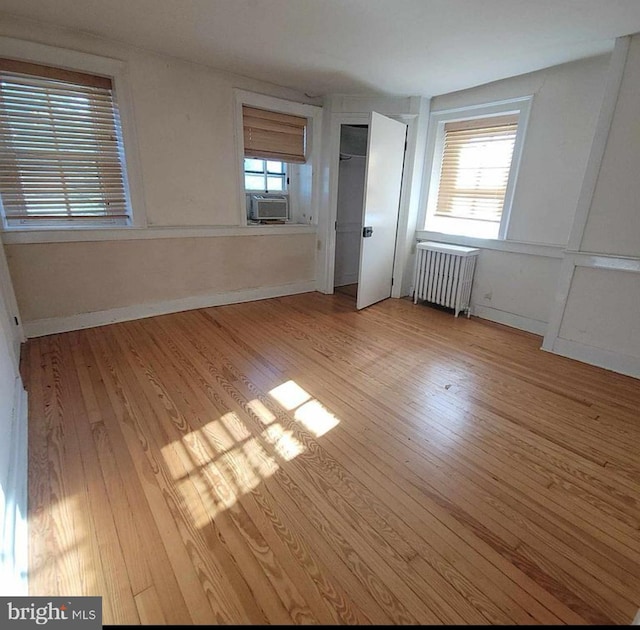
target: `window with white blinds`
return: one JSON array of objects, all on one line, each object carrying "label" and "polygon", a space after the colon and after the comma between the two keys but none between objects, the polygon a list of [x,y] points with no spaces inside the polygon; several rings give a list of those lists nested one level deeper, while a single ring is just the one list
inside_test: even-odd
[{"label": "window with white blinds", "polygon": [[128,224],[130,216],[119,116],[113,93],[111,79],[34,64],[0,59],[0,193],[5,221],[8,226],[34,227],[43,225],[85,224]]},{"label": "window with white blinds", "polygon": [[426,163],[429,186],[424,212],[424,232],[431,232],[429,239],[438,240],[437,234],[485,239],[508,239],[510,221],[533,96],[527,95],[506,100],[431,111],[429,118]]},{"label": "window with white blinds", "polygon": [[442,159],[435,216],[500,223],[507,189],[518,125],[518,114],[461,121],[445,122]]}]

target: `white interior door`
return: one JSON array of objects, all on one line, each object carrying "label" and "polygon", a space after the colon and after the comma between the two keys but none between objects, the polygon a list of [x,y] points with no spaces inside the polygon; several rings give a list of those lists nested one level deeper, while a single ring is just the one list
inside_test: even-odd
[{"label": "white interior door", "polygon": [[390,297],[395,250],[398,217],[404,158],[406,131],[406,125],[372,111],[369,128],[363,208],[363,229],[360,253],[357,305],[357,309],[361,309],[384,299]]}]

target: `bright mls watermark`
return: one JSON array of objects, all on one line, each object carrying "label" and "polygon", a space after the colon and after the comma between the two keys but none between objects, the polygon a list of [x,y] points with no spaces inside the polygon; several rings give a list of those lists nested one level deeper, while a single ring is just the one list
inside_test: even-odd
[{"label": "bright mls watermark", "polygon": [[102,598],[97,596],[87,597],[0,597],[0,628],[4,629],[23,628],[40,628],[45,627],[70,628],[80,630],[96,630],[102,628]]}]

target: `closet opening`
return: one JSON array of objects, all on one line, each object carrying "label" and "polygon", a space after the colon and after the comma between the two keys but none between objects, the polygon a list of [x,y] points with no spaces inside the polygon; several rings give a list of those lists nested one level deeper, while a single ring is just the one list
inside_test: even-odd
[{"label": "closet opening", "polygon": [[337,206],[334,282],[334,291],[353,297],[354,303],[357,296],[360,258],[360,250],[362,239],[364,190],[365,186],[366,163],[369,129],[368,125],[341,124]]}]

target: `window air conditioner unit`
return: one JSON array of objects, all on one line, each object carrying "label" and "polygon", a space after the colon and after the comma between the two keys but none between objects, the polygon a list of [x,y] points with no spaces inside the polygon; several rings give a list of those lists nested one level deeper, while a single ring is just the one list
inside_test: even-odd
[{"label": "window air conditioner unit", "polygon": [[288,198],[283,196],[272,196],[270,197],[258,195],[253,195],[251,201],[251,208],[250,215],[252,220],[261,220],[284,221],[288,220]]}]

